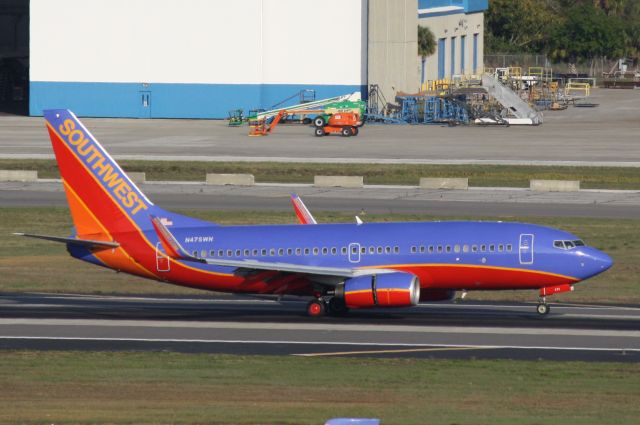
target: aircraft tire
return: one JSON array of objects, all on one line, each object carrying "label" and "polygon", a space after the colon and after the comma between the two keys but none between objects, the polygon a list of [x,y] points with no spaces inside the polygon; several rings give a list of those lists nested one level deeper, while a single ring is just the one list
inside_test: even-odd
[{"label": "aircraft tire", "polygon": [[318,299],[310,301],[307,305],[307,312],[308,316],[318,318],[318,317],[322,317],[324,316],[326,312],[326,308],[324,302],[321,300],[316,300]]},{"label": "aircraft tire", "polygon": [[544,316],[548,314],[550,310],[550,308],[548,304],[544,303],[539,303],[537,306],[536,310],[539,315]]}]

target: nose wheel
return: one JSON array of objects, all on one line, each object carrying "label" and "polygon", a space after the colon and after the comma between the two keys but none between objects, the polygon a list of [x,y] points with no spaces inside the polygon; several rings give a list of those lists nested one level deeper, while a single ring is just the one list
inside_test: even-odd
[{"label": "nose wheel", "polygon": [[536,310],[539,315],[544,316],[548,314],[550,310],[550,306],[543,300],[537,306]]}]

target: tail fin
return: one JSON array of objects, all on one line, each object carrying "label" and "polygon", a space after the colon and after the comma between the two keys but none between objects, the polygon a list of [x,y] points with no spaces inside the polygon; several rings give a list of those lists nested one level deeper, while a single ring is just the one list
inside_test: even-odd
[{"label": "tail fin", "polygon": [[103,240],[104,237],[116,232],[137,231],[151,228],[149,216],[156,208],[71,111],[70,110],[44,110],[44,116],[64,186],[77,234],[80,237]]}]

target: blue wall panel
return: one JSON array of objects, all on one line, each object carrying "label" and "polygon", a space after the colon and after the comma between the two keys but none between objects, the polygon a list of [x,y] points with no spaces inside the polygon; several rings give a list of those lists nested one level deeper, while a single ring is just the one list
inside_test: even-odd
[{"label": "blue wall panel", "polygon": [[73,110],[78,116],[101,117],[143,117],[142,92],[150,92],[150,117],[155,118],[226,118],[229,110],[239,108],[246,110],[260,108],[266,109],[303,89],[316,89],[316,99],[338,96],[358,91],[366,98],[366,85],[307,85],[285,84],[262,85],[240,84],[181,84],[97,83],[49,82],[30,82],[30,116],[41,116],[44,109],[57,108],[65,108]]}]

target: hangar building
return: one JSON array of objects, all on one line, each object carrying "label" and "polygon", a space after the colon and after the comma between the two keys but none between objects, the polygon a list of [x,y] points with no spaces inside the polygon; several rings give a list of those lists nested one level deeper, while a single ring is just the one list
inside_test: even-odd
[{"label": "hangar building", "polygon": [[[28,115],[42,115],[42,109],[60,107],[72,108],[79,116],[162,118],[224,118],[231,109],[268,108],[303,89],[314,89],[318,99],[358,91],[366,98],[368,84],[378,84],[389,101],[397,90],[416,92],[420,86],[421,70],[417,52],[417,27],[419,19],[435,26],[440,16],[457,22],[463,15],[468,21],[486,7],[486,0],[252,0],[0,0],[0,59],[13,61],[26,69],[20,83],[12,70],[12,81],[3,85],[0,73],[0,93],[5,87],[5,95],[0,102],[23,101]],[[450,40],[456,30],[442,23],[444,35],[434,30],[438,37]],[[428,58],[425,69],[429,75],[433,60]]]}]

